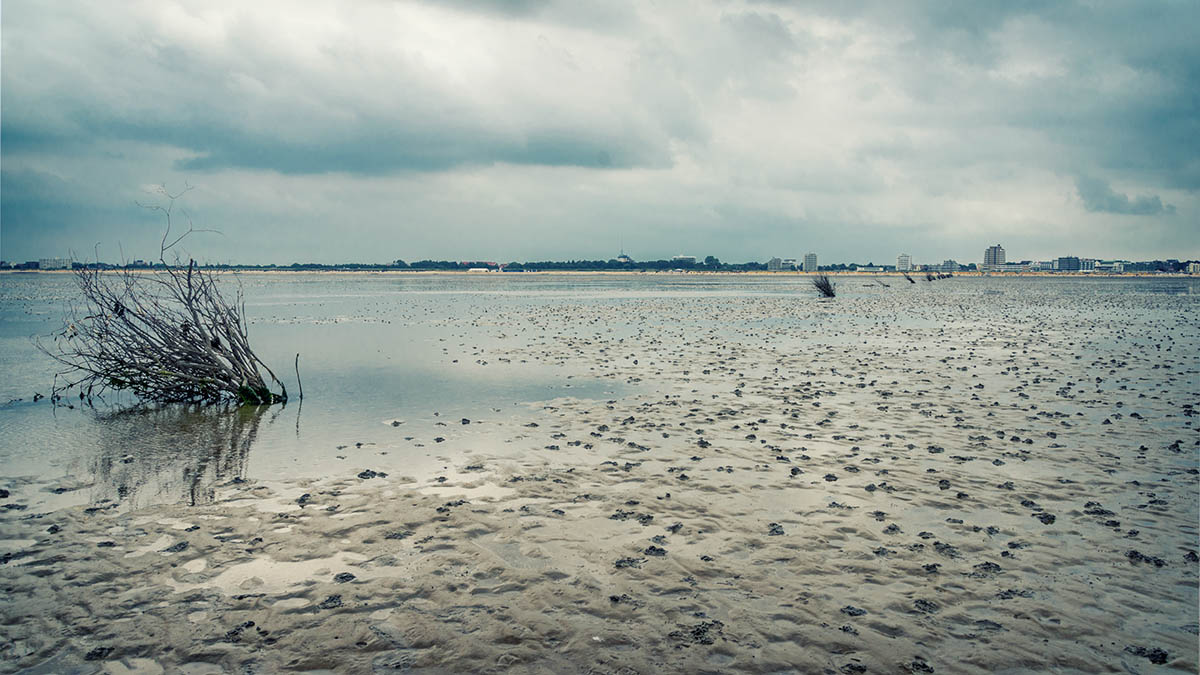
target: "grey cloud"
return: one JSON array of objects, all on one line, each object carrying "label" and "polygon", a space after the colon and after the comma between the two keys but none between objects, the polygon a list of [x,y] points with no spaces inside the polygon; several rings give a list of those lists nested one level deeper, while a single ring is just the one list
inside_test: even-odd
[{"label": "grey cloud", "polygon": [[1081,176],[1076,179],[1077,192],[1087,211],[1135,215],[1155,215],[1175,212],[1175,206],[1168,204],[1164,205],[1159,195],[1144,195],[1131,199],[1127,195],[1115,192],[1106,181],[1093,177]]},{"label": "grey cloud", "polygon": [[[1200,52],[1194,40],[1200,3],[1029,1],[966,4],[955,0],[824,2],[579,3],[562,0],[307,3],[176,0],[133,5],[119,14],[96,4],[10,1],[3,12],[2,218],[5,256],[65,241],[78,250],[99,239],[131,241],[137,228],[154,230],[131,206],[138,184],[189,180],[204,186],[188,197],[217,227],[235,232],[245,261],[361,258],[392,245],[397,258],[458,256],[465,240],[490,258],[611,255],[617,228],[638,257],[677,254],[680,240],[726,260],[814,242],[822,256],[887,260],[898,249],[932,257],[978,258],[978,239],[1047,254],[1082,238],[1112,248],[1104,256],[1200,245],[1194,225],[1200,197]],[[228,242],[196,242],[217,259]],[[348,222],[362,228],[360,237],[338,237]],[[1143,234],[1126,234],[1137,219]]]},{"label": "grey cloud", "polygon": [[[276,171],[286,174],[345,172],[367,175],[412,171],[438,171],[499,163],[619,169],[635,167],[662,168],[671,165],[669,146],[674,133],[693,134],[694,120],[660,119],[657,109],[684,108],[663,99],[671,90],[662,90],[649,102],[579,84],[579,66],[566,48],[551,48],[545,35],[539,36],[537,56],[525,52],[526,62],[493,69],[475,67],[466,81],[454,81],[440,65],[414,51],[387,52],[379,62],[357,42],[302,46],[297,61],[271,50],[269,42],[255,37],[262,26],[241,18],[230,23],[222,40],[198,46],[176,46],[144,33],[153,26],[121,27],[122,34],[90,34],[82,24],[71,37],[94,56],[88,70],[73,69],[69,60],[57,58],[59,47],[37,43],[33,36],[48,23],[69,33],[73,24],[49,10],[25,6],[5,14],[4,124],[2,131],[5,154],[74,152],[95,142],[113,139],[170,145],[191,155],[176,161],[181,170],[216,171],[233,168]],[[460,3],[488,15],[499,11],[516,18],[529,18],[551,9],[551,2],[503,3]],[[530,81],[524,71],[536,67],[542,79]],[[495,89],[495,94],[481,95],[472,88]],[[129,42],[138,39],[147,43],[131,50]]]}]

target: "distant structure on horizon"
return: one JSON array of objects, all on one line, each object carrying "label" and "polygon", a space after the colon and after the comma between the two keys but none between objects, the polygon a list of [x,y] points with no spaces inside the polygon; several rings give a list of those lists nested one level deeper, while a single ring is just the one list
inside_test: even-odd
[{"label": "distant structure on horizon", "polygon": [[64,270],[71,269],[72,265],[71,259],[67,258],[44,258],[39,260],[38,269],[43,270]]},{"label": "distant structure on horizon", "polygon": [[984,269],[992,269],[1001,266],[1005,264],[1005,251],[1001,245],[997,244],[986,249],[983,263]]},{"label": "distant structure on horizon", "polygon": [[904,253],[898,255],[896,269],[901,272],[912,271],[911,255]]},{"label": "distant structure on horizon", "polygon": [[1084,261],[1075,256],[1064,256],[1058,258],[1056,269],[1059,271],[1084,271]]},{"label": "distant structure on horizon", "polygon": [[818,263],[817,255],[814,253],[808,253],[804,256],[802,269],[806,272],[814,272],[818,270]]},{"label": "distant structure on horizon", "polygon": [[684,255],[675,255],[671,260],[676,263],[694,265],[697,261],[696,256]]}]

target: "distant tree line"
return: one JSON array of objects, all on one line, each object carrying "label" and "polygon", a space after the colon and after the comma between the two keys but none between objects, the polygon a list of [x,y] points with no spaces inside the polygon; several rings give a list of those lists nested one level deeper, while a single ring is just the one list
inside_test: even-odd
[{"label": "distant tree line", "polygon": [[[511,262],[505,264],[481,261],[422,260],[410,263],[400,259],[389,263],[292,263],[287,265],[265,264],[199,264],[198,268],[218,270],[373,271],[405,269],[417,271],[463,271],[479,268],[495,269],[502,268],[507,271],[667,271],[680,269],[692,271],[765,271],[768,265],[759,262],[725,263],[713,256],[707,256],[703,261],[671,260],[634,261],[626,259]],[[1185,272],[1189,262],[1171,259],[1125,263],[1124,272]],[[147,269],[162,268],[161,264],[138,260],[124,264],[72,262],[72,269]],[[870,262],[865,264],[857,263],[839,263],[818,266],[820,271],[842,272],[877,267]],[[37,270],[40,266],[38,260],[15,264],[0,260],[0,270]],[[959,271],[975,271],[977,267],[975,263],[959,264]],[[884,271],[896,271],[893,265],[880,266]]]}]

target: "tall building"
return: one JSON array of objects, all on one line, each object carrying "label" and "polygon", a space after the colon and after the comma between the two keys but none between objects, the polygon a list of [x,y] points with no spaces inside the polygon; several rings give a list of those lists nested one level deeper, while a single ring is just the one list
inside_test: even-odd
[{"label": "tall building", "polygon": [[809,253],[804,256],[803,267],[803,271],[808,272],[814,272],[818,270],[817,254],[813,253]]},{"label": "tall building", "polygon": [[897,263],[896,270],[902,272],[912,270],[911,256],[908,254],[900,254],[897,258]]},{"label": "tall building", "polygon": [[767,263],[767,271],[782,271],[782,259],[776,257],[772,257]]},{"label": "tall building", "polygon": [[1006,262],[1004,249],[999,244],[989,247],[985,251],[984,262],[983,262],[985,269],[989,269],[993,267],[1002,265]]}]

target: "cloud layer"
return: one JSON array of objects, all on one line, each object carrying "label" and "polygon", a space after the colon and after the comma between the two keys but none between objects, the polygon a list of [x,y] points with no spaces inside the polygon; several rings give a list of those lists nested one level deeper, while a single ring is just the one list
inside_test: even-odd
[{"label": "cloud layer", "polygon": [[192,242],[195,255],[214,260],[266,262],[463,258],[512,259],[610,257],[620,245],[642,259],[684,253],[742,260],[817,251],[827,260],[887,261],[906,251],[922,261],[973,260],[998,240],[1017,258],[1080,255],[1141,258],[1200,251],[1196,198],[1200,185],[1200,52],[1193,42],[1200,11],[1195,3],[895,3],[751,3],[397,2],[352,3],[133,2],[115,6],[6,2],[3,14],[0,257],[16,260],[91,250],[95,243],[150,255],[157,223],[134,205],[154,183],[195,184],[187,204],[196,223],[226,233]]}]

